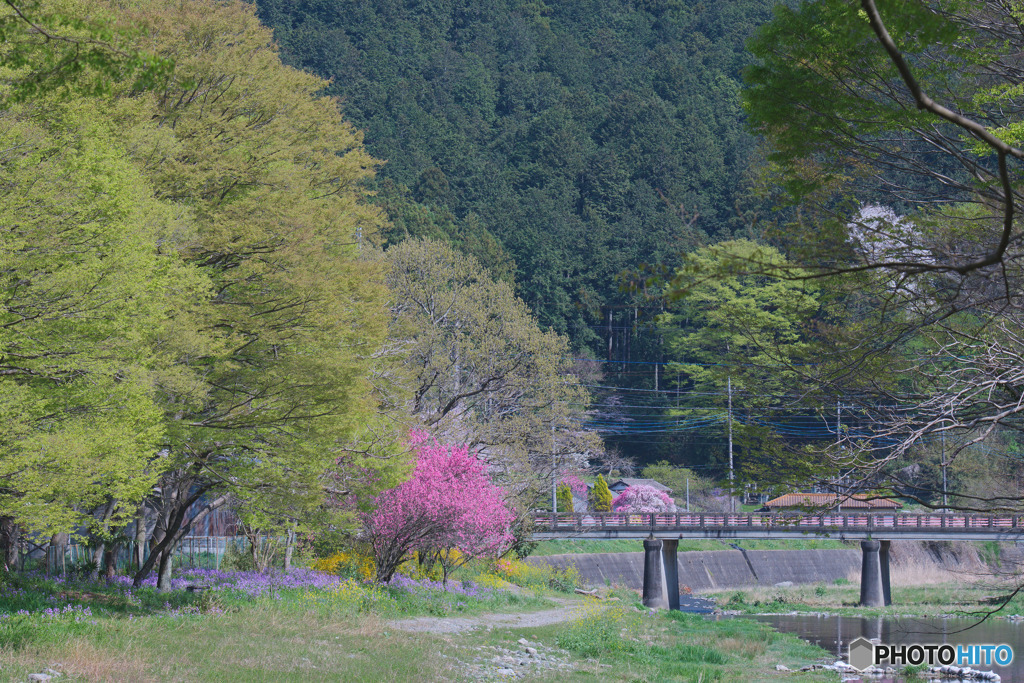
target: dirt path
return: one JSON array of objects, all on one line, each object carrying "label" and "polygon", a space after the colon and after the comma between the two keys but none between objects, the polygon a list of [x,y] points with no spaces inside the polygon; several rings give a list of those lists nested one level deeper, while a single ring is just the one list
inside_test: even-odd
[{"label": "dirt path", "polygon": [[388,626],[397,630],[412,632],[454,633],[483,628],[508,627],[513,628],[524,628],[542,626],[567,621],[578,615],[583,601],[556,597],[555,602],[560,603],[561,607],[543,611],[523,613],[492,613],[469,617],[418,617],[388,622]]}]

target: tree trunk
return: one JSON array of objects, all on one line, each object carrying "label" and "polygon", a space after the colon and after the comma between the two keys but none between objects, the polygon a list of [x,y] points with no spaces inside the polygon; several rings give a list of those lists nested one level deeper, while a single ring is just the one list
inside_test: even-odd
[{"label": "tree trunk", "polygon": [[[50,545],[53,549],[52,555],[53,557],[53,563],[52,572],[55,574],[59,573],[61,574],[65,573],[65,560],[66,550],[69,539],[69,534],[65,533],[55,533],[51,538]],[[51,568],[49,562],[47,564],[47,571],[50,572]]]},{"label": "tree trunk", "polygon": [[172,560],[173,550],[172,546],[168,546],[160,554],[160,558],[157,588],[161,591],[167,591],[171,590]]},{"label": "tree trunk", "polygon": [[[94,580],[98,579],[106,558],[107,547],[112,545],[112,541],[110,542],[104,541],[95,548],[92,555],[92,562],[93,568],[91,572],[91,576]],[[108,538],[109,528],[109,520],[116,510],[118,506],[117,501],[109,498],[103,509],[102,516],[100,520],[102,523],[101,528],[100,537],[104,538]],[[98,540],[96,535],[91,534],[94,541]]]},{"label": "tree trunk", "polygon": [[90,577],[94,580],[98,579],[100,568],[101,567],[106,544],[101,543],[92,550],[91,557],[91,562],[92,568],[90,571]]},{"label": "tree trunk", "polygon": [[291,562],[295,544],[295,533],[294,529],[289,529],[287,533],[286,542],[286,547],[284,557],[284,571],[289,571],[291,567]]},{"label": "tree trunk", "polygon": [[0,559],[3,563],[3,570],[10,571],[16,568],[18,556],[18,549],[20,537],[20,528],[15,522],[14,517],[0,517]]},{"label": "tree trunk", "polygon": [[256,571],[262,572],[263,570],[260,564],[259,549],[259,534],[252,534],[248,535],[249,539],[251,556],[253,562],[253,566]]},{"label": "tree trunk", "polygon": [[136,518],[135,539],[135,548],[134,567],[136,570],[141,567],[145,559],[145,546],[147,533],[147,523],[146,508],[145,503],[141,504]]},{"label": "tree trunk", "polygon": [[202,519],[208,514],[222,506],[229,500],[227,496],[222,496],[209,503],[192,518],[186,522],[184,518],[189,508],[206,490],[200,490],[195,493],[186,501],[179,503],[178,508],[173,514],[169,515],[163,538],[152,547],[150,555],[136,574],[133,581],[133,586],[138,587],[153,568],[159,556],[161,563],[161,573],[163,565],[162,553],[188,533],[194,523]]},{"label": "tree trunk", "polygon": [[116,562],[119,549],[119,544],[112,542],[106,544],[103,560],[103,571],[105,579],[108,583],[112,582],[116,574]]}]

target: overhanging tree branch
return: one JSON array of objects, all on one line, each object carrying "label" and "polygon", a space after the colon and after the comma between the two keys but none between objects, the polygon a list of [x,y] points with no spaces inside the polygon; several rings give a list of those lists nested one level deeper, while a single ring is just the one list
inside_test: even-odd
[{"label": "overhanging tree branch", "polygon": [[873,0],[861,0],[862,6],[879,41],[900,73],[902,79],[912,94],[919,109],[926,110],[967,131],[993,149],[998,154],[999,176],[1003,191],[1003,229],[999,243],[989,254],[980,259],[950,269],[962,274],[995,264],[1001,261],[1011,238],[1014,214],[1014,198],[1006,161],[1007,155],[1024,160],[1024,151],[1007,144],[992,133],[988,128],[937,103],[924,92],[896,44],[888,32]]}]

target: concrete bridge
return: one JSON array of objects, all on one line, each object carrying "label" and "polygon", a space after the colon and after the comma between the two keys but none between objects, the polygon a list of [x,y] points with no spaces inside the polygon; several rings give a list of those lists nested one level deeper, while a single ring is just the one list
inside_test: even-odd
[{"label": "concrete bridge", "polygon": [[891,604],[889,573],[889,547],[891,540],[1017,541],[1024,536],[1024,515],[921,514],[867,513],[770,514],[698,513],[606,513],[602,514],[537,514],[534,519],[533,541],[561,538],[606,539],[642,539],[645,552],[643,605],[676,610],[679,606],[677,549],[679,539],[713,539],[720,540],[829,538],[839,540],[857,540],[861,541],[862,561],[860,604],[864,606],[882,606]]}]

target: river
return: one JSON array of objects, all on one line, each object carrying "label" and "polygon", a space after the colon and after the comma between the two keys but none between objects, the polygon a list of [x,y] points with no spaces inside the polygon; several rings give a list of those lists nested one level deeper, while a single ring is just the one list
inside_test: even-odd
[{"label": "river", "polygon": [[[792,615],[761,615],[754,618],[768,623],[781,632],[792,633],[825,649],[839,658],[846,660],[850,641],[862,636],[888,645],[905,644],[936,644],[947,643],[955,645],[994,644],[1007,644],[1014,650],[1014,661],[1008,666],[980,666],[975,668],[994,671],[1001,676],[1003,683],[1024,682],[1024,622],[1013,622],[1000,618],[991,618],[979,624],[976,619],[952,618],[884,617],[855,617]],[[888,680],[903,681],[902,677]],[[869,677],[866,681],[879,681]]]}]

